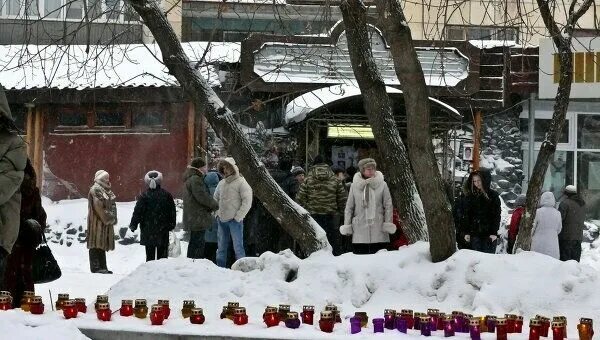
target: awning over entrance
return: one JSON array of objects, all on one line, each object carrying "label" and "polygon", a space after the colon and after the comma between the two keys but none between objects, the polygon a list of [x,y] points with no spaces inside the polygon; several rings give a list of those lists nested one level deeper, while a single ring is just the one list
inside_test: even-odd
[{"label": "awning over entrance", "polygon": [[[285,122],[287,125],[304,121],[313,111],[317,111],[338,104],[342,101],[355,97],[362,96],[357,84],[342,84],[318,89],[304,94],[296,98],[286,106],[285,117]],[[455,109],[439,100],[430,97],[429,100],[433,110],[439,112],[446,114],[449,122],[456,122],[462,120],[462,115]],[[401,90],[389,86],[385,88],[392,97],[399,96],[404,96]]]}]

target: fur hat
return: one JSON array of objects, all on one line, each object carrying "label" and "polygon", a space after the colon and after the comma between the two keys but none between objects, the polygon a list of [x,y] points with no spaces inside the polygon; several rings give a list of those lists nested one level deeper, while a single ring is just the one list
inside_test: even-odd
[{"label": "fur hat", "polygon": [[296,176],[300,174],[305,174],[305,172],[303,168],[299,166],[294,166],[290,171],[293,176]]},{"label": "fur hat", "polygon": [[200,158],[195,158],[191,160],[190,166],[194,168],[199,169],[205,166],[206,164],[205,160],[204,159],[199,157]]},{"label": "fur hat", "polygon": [[366,167],[371,166],[375,167],[375,169],[377,165],[374,159],[370,158],[363,158],[365,159],[361,159],[358,163],[359,171],[362,172],[363,172]]},{"label": "fur hat", "polygon": [[564,188],[564,192],[568,194],[576,194],[577,192],[577,190],[575,186],[573,185],[568,185]]},{"label": "fur hat", "polygon": [[95,174],[94,178],[94,182],[102,181],[104,178],[109,176],[109,174],[107,171],[103,170],[98,170]]},{"label": "fur hat", "polygon": [[145,183],[149,186],[150,189],[156,189],[159,185],[160,187],[163,177],[162,173],[157,171],[153,170],[147,173],[144,178]]},{"label": "fur hat", "polygon": [[519,194],[515,201],[515,206],[520,207],[525,206],[526,202],[526,195],[522,194]]}]

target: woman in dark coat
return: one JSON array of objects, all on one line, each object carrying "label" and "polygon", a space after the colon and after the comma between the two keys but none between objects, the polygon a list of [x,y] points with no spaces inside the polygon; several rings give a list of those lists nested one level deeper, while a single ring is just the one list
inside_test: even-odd
[{"label": "woman in dark coat", "polygon": [[175,228],[176,222],[176,210],[174,201],[172,195],[161,187],[162,175],[159,171],[149,171],[145,177],[145,181],[148,186],[148,190],[139,197],[135,206],[130,225],[130,230],[135,231],[140,224],[141,238],[140,243],[146,247],[146,261],[150,261],[168,257],[169,232]]},{"label": "woman in dark coat", "polygon": [[20,190],[22,196],[20,214],[20,227],[17,240],[10,255],[7,260],[7,265],[2,289],[10,292],[13,297],[13,305],[16,309],[20,304],[20,301],[24,291],[34,291],[34,283],[32,273],[32,262],[35,249],[41,243],[43,229],[41,226],[46,226],[46,214],[42,206],[40,192],[36,185],[36,174],[29,160],[27,160],[24,177]]},{"label": "woman in dark coat", "polygon": [[459,243],[463,243],[469,248],[473,250],[489,253],[495,253],[495,247],[501,216],[501,205],[499,196],[495,191],[490,188],[491,182],[491,177],[488,171],[473,171],[469,176],[464,187],[464,195],[460,204],[461,207],[458,212],[459,216],[455,220],[459,221],[460,225],[458,236],[460,238]]}]

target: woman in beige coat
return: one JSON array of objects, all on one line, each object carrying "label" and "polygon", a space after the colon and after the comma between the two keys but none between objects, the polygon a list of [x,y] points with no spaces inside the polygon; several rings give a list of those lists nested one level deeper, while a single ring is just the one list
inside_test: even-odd
[{"label": "woman in beige coat", "polygon": [[341,235],[352,235],[352,248],[354,254],[373,254],[382,249],[388,249],[390,240],[389,235],[396,231],[396,226],[392,223],[393,209],[392,201],[389,189],[381,172],[376,170],[376,161],[370,158],[360,160],[358,164],[360,172],[355,174],[350,188],[345,210],[344,223],[340,228]]},{"label": "woman in beige coat", "polygon": [[107,269],[106,258],[106,251],[114,250],[115,246],[114,237],[114,226],[117,222],[117,213],[114,193],[111,190],[111,186],[108,172],[102,170],[96,171],[94,182],[88,195],[88,218],[87,241],[87,246],[89,250],[90,268],[92,273],[113,274]]}]

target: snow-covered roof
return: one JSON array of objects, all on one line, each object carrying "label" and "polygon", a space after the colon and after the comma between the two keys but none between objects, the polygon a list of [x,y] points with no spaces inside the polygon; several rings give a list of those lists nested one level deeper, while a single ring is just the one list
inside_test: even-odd
[{"label": "snow-covered roof", "polygon": [[[6,89],[67,88],[82,90],[86,88],[145,87],[178,86],[176,79],[168,73],[162,61],[160,50],[156,44],[129,44],[125,45],[91,45],[87,54],[85,45],[8,45],[0,46],[0,82]],[[211,86],[220,86],[219,76],[214,64],[221,62],[238,62],[240,57],[240,43],[219,43],[191,42],[182,44],[185,51],[192,62],[196,63],[200,61],[208,45],[208,51],[200,67],[201,73],[209,82]]]},{"label": "snow-covered roof", "polygon": [[[360,89],[356,83],[350,83],[348,84],[343,84],[322,88],[303,94],[287,104],[285,114],[285,123],[288,124],[301,122],[306,119],[307,115],[314,110],[326,105],[345,98],[361,95]],[[457,119],[460,119],[462,116],[456,109],[430,96],[429,100],[442,108]],[[402,94],[401,90],[392,87],[386,86],[387,93],[392,94]]]}]

